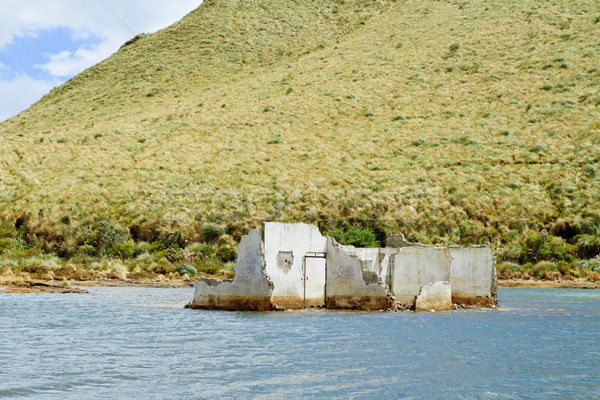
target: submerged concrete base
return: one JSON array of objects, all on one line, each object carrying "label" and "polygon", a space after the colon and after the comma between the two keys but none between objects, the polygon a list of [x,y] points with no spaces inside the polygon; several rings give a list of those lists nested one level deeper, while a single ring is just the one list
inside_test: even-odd
[{"label": "submerged concrete base", "polygon": [[283,309],[296,310],[304,308],[304,299],[296,294],[291,296],[273,296],[271,299],[272,303],[277,305],[277,307]]},{"label": "submerged concrete base", "polygon": [[475,296],[467,294],[456,293],[452,293],[452,303],[459,305],[467,306],[482,307],[491,307],[497,305],[497,300],[490,296]]},{"label": "submerged concrete base", "polygon": [[438,281],[422,287],[420,293],[417,297],[415,304],[415,311],[429,311],[433,310],[437,311],[452,310],[452,300],[450,282],[444,281]]},{"label": "submerged concrete base", "polygon": [[393,303],[389,297],[380,297],[364,296],[360,297],[356,296],[332,296],[327,298],[326,303],[326,308],[331,309],[339,309],[362,310],[366,311],[385,310],[392,309]]},{"label": "submerged concrete base", "polygon": [[272,303],[270,298],[266,297],[252,296],[237,296],[227,295],[223,296],[213,295],[208,295],[204,296],[196,296],[193,302],[187,305],[186,308],[194,309],[213,310],[236,311],[274,311],[278,309]]}]

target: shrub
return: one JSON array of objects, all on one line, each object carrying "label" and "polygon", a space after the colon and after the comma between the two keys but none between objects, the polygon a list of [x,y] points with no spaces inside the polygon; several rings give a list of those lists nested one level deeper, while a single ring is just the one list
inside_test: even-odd
[{"label": "shrub", "polygon": [[45,267],[40,263],[42,262],[35,262],[22,268],[22,272],[24,272],[28,273],[33,277],[37,278],[41,278],[48,274],[49,270],[49,269]]},{"label": "shrub", "polygon": [[275,144],[282,144],[283,142],[280,134],[276,134],[266,143],[270,145]]},{"label": "shrub", "polygon": [[544,234],[536,234],[527,237],[522,243],[518,261],[522,263],[531,262],[536,262],[544,260],[573,261],[578,251],[578,247],[567,243],[562,239]]},{"label": "shrub", "polygon": [[176,267],[169,263],[165,262],[161,262],[157,264],[156,264],[151,267],[152,272],[156,274],[160,274],[167,275],[167,274],[176,272]]},{"label": "shrub", "polygon": [[135,250],[134,245],[131,241],[126,243],[117,244],[111,247],[106,253],[110,256],[114,256],[122,258],[133,258]]},{"label": "shrub", "polygon": [[337,241],[342,244],[365,248],[376,248],[381,247],[381,245],[372,229],[355,226],[356,227],[351,227],[346,231],[339,229],[327,232],[326,235],[333,237]]},{"label": "shrub", "polygon": [[217,248],[217,250],[215,254],[218,258],[224,262],[230,262],[235,261],[236,257],[236,253],[234,249],[229,246],[225,245],[222,245]]},{"label": "shrub", "polygon": [[211,223],[206,223],[201,228],[201,233],[204,241],[209,242],[216,241],[221,236],[227,234],[227,227]]},{"label": "shrub", "polygon": [[564,276],[569,275],[571,272],[573,264],[570,263],[565,261],[560,261],[557,265],[558,271]]},{"label": "shrub", "polygon": [[84,244],[86,245],[79,246],[78,251],[79,254],[86,256],[91,256],[97,254],[97,249],[93,246],[88,244]]},{"label": "shrub", "polygon": [[92,221],[88,221],[81,227],[77,239],[79,246],[87,245],[93,247],[98,255],[106,254],[110,250],[128,242],[129,240],[128,233],[123,229],[108,219],[99,219]]},{"label": "shrub", "polygon": [[579,250],[579,256],[583,258],[590,258],[600,254],[600,236],[593,234],[581,234],[574,237],[574,240]]},{"label": "shrub", "polygon": [[216,244],[212,243],[193,243],[186,248],[193,255],[194,259],[199,260],[206,259],[212,257],[216,254],[217,248]]},{"label": "shrub", "polygon": [[583,172],[591,178],[595,177],[596,171],[593,165],[592,165],[587,164],[583,166]]},{"label": "shrub", "polygon": [[208,264],[200,267],[199,268],[200,272],[210,275],[214,275],[215,274],[220,270],[220,266],[217,264]]},{"label": "shrub", "polygon": [[176,272],[181,276],[185,275],[186,274],[190,276],[197,276],[198,272],[195,267],[192,266],[186,263],[182,263],[184,264],[179,264],[176,268]]},{"label": "shrub", "polygon": [[151,245],[147,242],[142,242],[144,241],[136,243],[135,247],[134,256],[137,256],[148,253],[151,251]]},{"label": "shrub", "polygon": [[530,148],[529,152],[539,153],[545,153],[547,152],[547,148],[542,145],[537,145]]}]

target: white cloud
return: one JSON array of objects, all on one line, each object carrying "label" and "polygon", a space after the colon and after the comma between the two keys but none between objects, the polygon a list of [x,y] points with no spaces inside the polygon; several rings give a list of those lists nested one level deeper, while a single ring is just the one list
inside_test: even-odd
[{"label": "white cloud", "polygon": [[147,32],[152,32],[165,27],[178,20],[201,4],[201,0],[151,0],[56,0],[50,1],[28,0],[2,0],[2,13],[0,13],[0,48],[13,42],[15,37],[33,34],[41,30],[60,26],[69,28],[81,34],[90,33],[109,39],[114,38],[124,41],[133,35],[128,28],[105,6],[103,2],[136,33]]},{"label": "white cloud", "polygon": [[50,91],[55,86],[60,83],[56,81],[50,81],[36,80],[24,75],[11,80],[0,80],[0,92],[3,96],[0,96],[0,121],[3,121],[29,107],[42,96]]},{"label": "white cloud", "polygon": [[[47,63],[35,66],[49,74],[51,81],[36,80],[26,76],[21,76],[11,80],[0,80],[0,120],[5,119],[28,106],[55,85],[62,83],[54,78],[66,79],[103,60],[119,49],[122,44],[134,35],[129,28],[136,33],[151,32],[164,28],[177,21],[200,5],[202,0],[118,0],[54,0],[50,1],[30,0],[0,0],[2,11],[0,15],[0,51],[6,46],[23,37],[37,37],[40,32],[58,27],[70,29],[76,38],[96,37],[101,39],[101,43],[91,46],[84,46],[75,51],[62,51],[56,54],[49,54]],[[0,79],[8,71],[0,65]]]},{"label": "white cloud", "polygon": [[105,41],[98,45],[95,45],[88,48],[83,47],[73,52],[69,51],[64,51],[49,56],[48,63],[35,65],[35,67],[43,70],[51,76],[58,77],[69,77],[75,75],[85,69],[103,60],[114,51],[114,44],[108,41]]}]

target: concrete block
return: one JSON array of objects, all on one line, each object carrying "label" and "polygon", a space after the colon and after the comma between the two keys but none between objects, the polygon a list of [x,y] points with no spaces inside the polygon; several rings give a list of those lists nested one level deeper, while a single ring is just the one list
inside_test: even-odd
[{"label": "concrete block", "polygon": [[495,265],[495,261],[488,247],[480,246],[465,248],[451,246],[449,249],[452,259],[450,265],[450,282],[452,289],[452,300],[455,304],[481,306],[491,306],[497,304],[497,282]]},{"label": "concrete block", "polygon": [[391,271],[391,285],[390,290],[400,304],[407,307],[413,307],[415,303],[415,299],[420,294],[421,288],[433,282],[450,280],[449,257],[449,253],[447,248],[439,247],[406,247],[400,249],[393,257],[390,269]]}]

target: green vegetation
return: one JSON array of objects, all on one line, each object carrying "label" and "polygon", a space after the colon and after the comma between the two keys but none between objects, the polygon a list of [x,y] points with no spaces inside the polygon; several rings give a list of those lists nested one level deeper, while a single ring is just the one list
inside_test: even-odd
[{"label": "green vegetation", "polygon": [[330,236],[340,243],[346,245],[351,245],[357,247],[378,248],[382,246],[375,233],[369,228],[358,227],[354,226],[346,230],[340,228],[330,231],[325,232],[325,235]]},{"label": "green vegetation", "polygon": [[324,230],[347,235],[354,229],[370,229],[381,243],[387,232],[403,232],[409,240],[432,244],[484,244],[491,247],[501,261],[535,265],[545,261],[569,263],[570,271],[580,271],[580,260],[591,260],[600,253],[598,222],[600,218],[600,77],[596,31],[600,6],[598,2],[562,0],[542,4],[533,0],[450,2],[295,0],[239,2],[210,0],[168,29],[132,40],[117,53],[49,93],[33,107],[0,125],[0,259],[25,267],[33,262],[60,257],[64,265],[81,265],[83,270],[109,269],[117,275],[121,267],[142,277],[145,270],[176,274],[177,265],[187,263],[202,274],[229,269],[239,237],[264,221],[310,222]]}]

